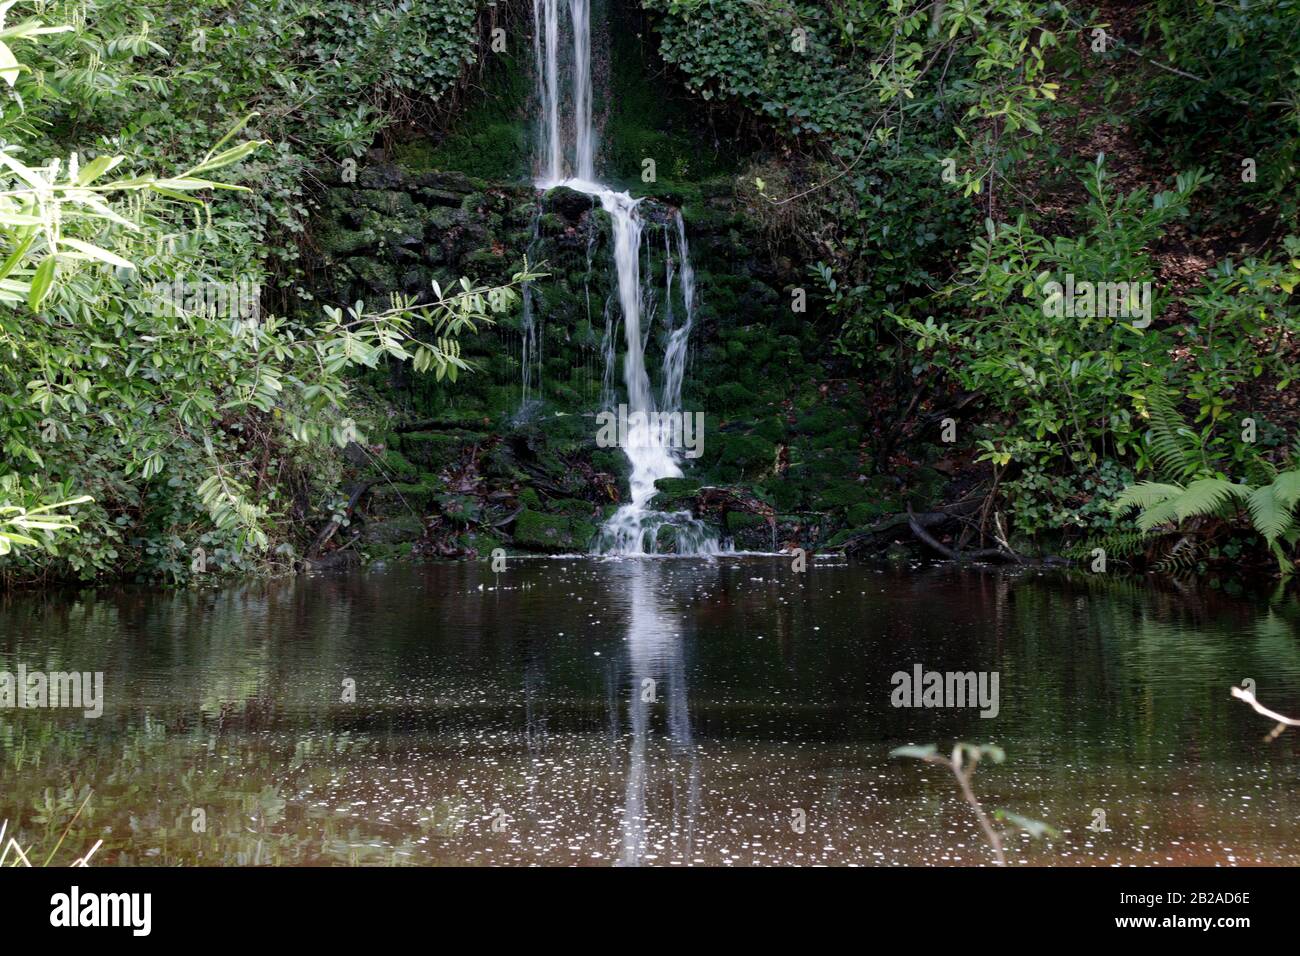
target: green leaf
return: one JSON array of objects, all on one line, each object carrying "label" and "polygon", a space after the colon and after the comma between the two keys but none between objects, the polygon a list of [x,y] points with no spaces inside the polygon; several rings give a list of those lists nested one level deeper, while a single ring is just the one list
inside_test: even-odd
[{"label": "green leaf", "polygon": [[932,744],[923,746],[904,746],[891,750],[889,756],[919,759],[924,760],[934,756],[937,752],[937,746]]},{"label": "green leaf", "polygon": [[28,304],[32,311],[37,312],[51,290],[54,282],[57,266],[57,258],[52,255],[47,255],[36,268],[28,295]]},{"label": "green leaf", "polygon": [[87,257],[101,261],[119,268],[134,269],[134,264],[112,252],[74,238],[64,236],[59,240],[62,244],[70,247]]},{"label": "green leaf", "polygon": [[23,69],[7,44],[0,40],[0,77],[12,88],[15,84],[19,74]]},{"label": "green leaf", "polygon": [[997,809],[993,815],[1000,821],[1005,821],[1027,832],[1033,839],[1052,838],[1057,838],[1061,836],[1060,832],[1045,822],[1025,817],[1004,809]]}]

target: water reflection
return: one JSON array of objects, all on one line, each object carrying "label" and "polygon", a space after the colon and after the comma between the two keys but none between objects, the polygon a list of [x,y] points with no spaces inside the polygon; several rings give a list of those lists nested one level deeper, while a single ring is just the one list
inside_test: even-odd
[{"label": "water reflection", "polygon": [[[631,739],[622,822],[622,864],[635,865],[662,857],[663,841],[669,843],[672,860],[692,860],[695,817],[699,802],[699,765],[691,728],[682,626],[673,619],[664,604],[664,562],[636,561],[622,564],[619,576],[628,597],[626,636],[629,679],[624,682]],[[652,712],[665,707],[667,752],[662,771],[667,780],[668,812],[652,825],[648,819],[648,794],[663,798],[663,788],[651,789],[651,767],[648,760]],[[664,840],[654,845],[653,830],[667,829]]]},{"label": "water reflection", "polygon": [[[794,577],[782,561],[727,558],[716,560],[518,561],[502,576],[467,562],[168,595],[141,591],[30,596],[0,601],[0,666],[105,672],[105,715],[0,710],[0,816],[29,845],[53,846],[86,791],[94,794],[64,845],[83,849],[104,838],[97,862],[107,864],[315,863],[589,865],[988,863],[988,853],[961,799],[929,769],[888,759],[892,746],[962,739],[1002,744],[1009,761],[980,775],[985,803],[1050,822],[1065,834],[1052,844],[1019,842],[1007,847],[1012,864],[1300,863],[1300,733],[1265,744],[1266,723],[1227,695],[1228,686],[1253,678],[1261,699],[1285,712],[1300,706],[1300,605],[1293,598],[1267,604],[1124,581],[968,570],[914,570],[818,565]],[[921,662],[926,668],[999,671],[1002,709],[994,721],[970,713],[890,707],[890,674]],[[1088,831],[1096,807],[1105,808],[1110,833]],[[340,701],[342,680],[355,680],[357,703]],[[206,809],[207,831],[191,829],[193,809]],[[793,810],[806,813],[806,832],[790,827]]]}]

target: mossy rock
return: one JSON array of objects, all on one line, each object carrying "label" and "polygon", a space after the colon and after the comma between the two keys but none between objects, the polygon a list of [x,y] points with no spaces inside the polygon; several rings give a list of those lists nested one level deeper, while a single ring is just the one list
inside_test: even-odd
[{"label": "mossy rock", "polygon": [[501,539],[490,534],[472,531],[459,536],[458,542],[462,548],[476,552],[481,559],[490,560],[493,551],[499,548],[505,551],[505,544]]},{"label": "mossy rock", "polygon": [[480,471],[485,477],[515,481],[527,481],[527,473],[523,471],[508,444],[503,442],[488,450],[480,461]]},{"label": "mossy rock", "polygon": [[461,209],[436,206],[429,209],[426,218],[426,235],[431,238],[436,239],[442,234],[468,221],[468,214]]},{"label": "mossy rock", "polygon": [[452,494],[436,497],[435,503],[439,511],[452,521],[464,524],[470,524],[479,521],[482,515],[482,500],[476,496],[468,495]]},{"label": "mossy rock", "polygon": [[770,501],[778,511],[784,512],[797,510],[806,505],[809,500],[809,491],[810,483],[803,480],[785,478],[787,479],[771,479],[760,486],[762,492]]},{"label": "mossy rock", "polygon": [[620,450],[602,449],[591,453],[590,460],[594,469],[599,472],[617,476],[626,466],[626,457]]},{"label": "mossy rock", "polygon": [[325,224],[317,233],[316,240],[322,252],[328,256],[347,257],[372,247],[377,243],[378,237],[373,231],[366,229],[350,229],[339,223]]},{"label": "mossy rock", "polygon": [[417,483],[385,483],[374,487],[369,494],[369,502],[365,512],[371,515],[387,518],[406,515],[413,516],[430,514],[434,509],[436,497],[443,492],[442,486],[427,479]]},{"label": "mossy rock", "polygon": [[592,502],[580,499],[560,499],[551,502],[549,510],[585,520],[590,520],[595,507]]},{"label": "mossy rock", "polygon": [[781,418],[773,417],[758,422],[752,430],[753,434],[770,442],[775,445],[784,443],[786,430],[785,422]]},{"label": "mossy rock", "polygon": [[412,432],[401,435],[401,445],[403,453],[412,461],[424,469],[431,469],[441,467],[456,460],[466,447],[486,441],[486,435],[478,432],[456,430],[448,431]]},{"label": "mossy rock", "polygon": [[835,532],[825,543],[825,547],[830,548],[837,548],[843,545],[850,540],[856,535],[860,533],[860,529],[852,528],[848,528]]},{"label": "mossy rock", "polygon": [[861,527],[869,525],[885,515],[895,513],[899,510],[897,504],[891,501],[870,501],[853,505],[847,511],[846,520],[851,527]]},{"label": "mossy rock", "polygon": [[725,519],[725,528],[732,533],[758,527],[768,528],[767,519],[761,515],[737,511],[727,511]]},{"label": "mossy rock", "polygon": [[462,266],[466,274],[484,282],[494,279],[507,280],[514,271],[516,260],[492,248],[477,248],[462,260]]},{"label": "mossy rock", "polygon": [[538,230],[541,236],[551,237],[563,235],[572,227],[571,223],[558,213],[549,212],[539,217]]},{"label": "mossy rock", "polygon": [[772,527],[763,516],[730,510],[726,515],[724,525],[735,546],[741,549],[758,551],[771,549],[773,545],[773,536]]},{"label": "mossy rock", "polygon": [[909,488],[909,498],[916,504],[924,505],[941,497],[942,491],[948,480],[943,474],[928,466],[922,466],[914,471],[907,479],[907,484]]},{"label": "mossy rock", "polygon": [[657,493],[652,502],[655,509],[665,511],[693,511],[701,484],[698,480],[683,478],[661,478],[655,482]]},{"label": "mossy rock", "polygon": [[872,491],[864,483],[846,479],[837,479],[829,482],[819,490],[814,499],[814,510],[827,511],[845,510],[872,500]]},{"label": "mossy rock", "polygon": [[543,198],[543,206],[547,210],[558,215],[570,223],[577,223],[585,213],[590,212],[596,200],[591,196],[566,186],[556,186],[546,192]]},{"label": "mossy rock", "polygon": [[807,435],[817,435],[827,433],[851,424],[851,417],[845,410],[830,404],[822,404],[798,416],[794,428],[797,433]]},{"label": "mossy rock", "polygon": [[383,520],[366,520],[360,539],[366,544],[383,546],[392,545],[402,542],[412,542],[424,538],[425,528],[423,520],[417,516],[407,513],[400,515],[396,515]]},{"label": "mossy rock", "polygon": [[856,449],[859,443],[859,431],[845,427],[841,427],[821,435],[815,436],[812,440],[813,447],[818,449],[829,450]]},{"label": "mossy rock", "polygon": [[552,515],[526,508],[516,519],[514,527],[514,544],[521,549],[551,553],[586,552],[597,532],[596,526],[590,521],[563,515]]},{"label": "mossy rock", "polygon": [[755,435],[719,435],[712,440],[721,445],[717,459],[724,468],[734,472],[741,471],[747,476],[752,477],[758,473],[772,468],[775,460],[776,446],[771,442]]},{"label": "mossy rock", "polygon": [[414,479],[419,475],[419,469],[397,450],[388,447],[377,459],[385,476],[389,478],[404,481]]},{"label": "mossy rock", "polygon": [[730,412],[743,410],[751,405],[754,400],[754,394],[752,390],[736,382],[727,382],[713,388],[710,394],[712,401],[721,411]]},{"label": "mossy rock", "polygon": [[419,222],[421,214],[410,194],[402,190],[362,189],[356,191],[356,201],[358,205],[378,212],[391,219]]}]

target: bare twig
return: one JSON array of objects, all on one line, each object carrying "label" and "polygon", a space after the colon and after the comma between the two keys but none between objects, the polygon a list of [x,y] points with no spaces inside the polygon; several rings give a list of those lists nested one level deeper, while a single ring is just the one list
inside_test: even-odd
[{"label": "bare twig", "polygon": [[935,754],[921,758],[926,762],[946,767],[951,771],[958,782],[964,798],[973,810],[986,837],[993,849],[997,865],[1005,867],[1006,863],[1001,835],[996,830],[973,790],[970,782],[981,758],[979,752],[973,748],[965,750],[970,756],[969,764],[964,766],[962,760],[963,749],[960,744],[954,747],[951,757],[942,757]]},{"label": "bare twig", "polygon": [[1277,722],[1273,730],[1264,738],[1270,742],[1274,740],[1289,727],[1300,727],[1300,720],[1290,718],[1269,709],[1260,704],[1252,691],[1239,687],[1233,686],[1230,694],[1251,706],[1256,712]]}]

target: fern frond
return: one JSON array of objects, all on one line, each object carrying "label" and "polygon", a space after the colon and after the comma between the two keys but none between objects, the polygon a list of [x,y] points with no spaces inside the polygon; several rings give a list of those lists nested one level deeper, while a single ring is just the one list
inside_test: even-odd
[{"label": "fern frond", "polygon": [[1196,567],[1206,548],[1204,543],[1189,537],[1181,537],[1152,567],[1160,573],[1174,574],[1190,571]]},{"label": "fern frond", "polygon": [[1266,485],[1251,492],[1247,499],[1247,504],[1255,530],[1264,537],[1271,547],[1279,537],[1285,533],[1292,523],[1290,509],[1284,506],[1277,496],[1275,485]]},{"label": "fern frond", "polygon": [[1271,546],[1271,550],[1279,564],[1280,572],[1285,578],[1295,572],[1295,564],[1288,557],[1282,548],[1278,543],[1274,542]]},{"label": "fern frond", "polygon": [[1136,532],[1112,532],[1104,535],[1092,537],[1083,542],[1064,549],[1063,555],[1074,560],[1083,560],[1091,556],[1094,551],[1099,548],[1105,551],[1109,558],[1124,558],[1143,552],[1154,537],[1146,532]]},{"label": "fern frond", "polygon": [[1135,507],[1144,510],[1178,496],[1185,491],[1183,486],[1176,484],[1166,484],[1144,481],[1123,489],[1110,508],[1115,512],[1121,514]]},{"label": "fern frond", "polygon": [[1188,485],[1183,495],[1175,501],[1176,516],[1181,520],[1195,517],[1217,515],[1223,515],[1226,507],[1234,498],[1245,499],[1249,496],[1251,489],[1247,486],[1235,483],[1219,478],[1201,478]]},{"label": "fern frond", "polygon": [[1300,502],[1300,469],[1282,472],[1272,483],[1273,492],[1281,506],[1289,510],[1295,508]]},{"label": "fern frond", "polygon": [[1151,386],[1147,393],[1147,406],[1149,418],[1148,447],[1160,473],[1176,480],[1182,480],[1205,472],[1205,466],[1202,439],[1186,423],[1178,411],[1175,400],[1163,386]]},{"label": "fern frond", "polygon": [[1278,469],[1267,459],[1257,453],[1252,452],[1246,461],[1244,482],[1253,487],[1271,484],[1278,477]]},{"label": "fern frond", "polygon": [[1138,516],[1136,523],[1141,530],[1148,532],[1161,525],[1169,523],[1176,523],[1179,519],[1177,508],[1178,498],[1171,498],[1146,509]]}]

